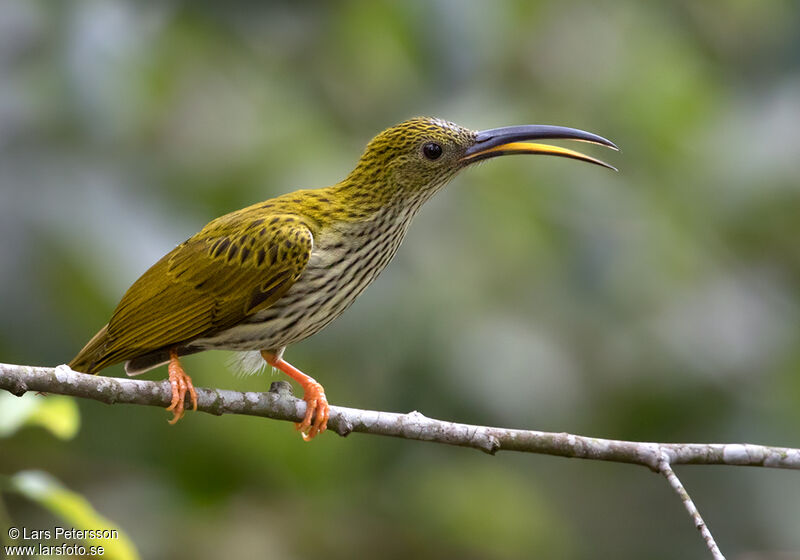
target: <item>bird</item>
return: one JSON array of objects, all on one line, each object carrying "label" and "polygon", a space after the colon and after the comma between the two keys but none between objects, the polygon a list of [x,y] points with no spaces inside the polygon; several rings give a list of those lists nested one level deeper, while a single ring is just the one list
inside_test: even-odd
[{"label": "bird", "polygon": [[179,361],[182,356],[212,349],[260,353],[265,362],[300,383],[307,411],[296,427],[307,442],[325,430],[331,411],[322,385],[283,359],[286,348],[319,332],[345,311],[391,262],[419,208],[462,170],[478,162],[503,155],[532,154],[559,156],[617,169],[603,161],[568,148],[531,141],[546,139],[576,140],[618,149],[614,143],[596,134],[577,129],[550,125],[520,125],[475,131],[438,118],[415,117],[382,131],[369,142],[353,170],[340,182],[324,188],[299,190],[228,213],[211,221],[202,230],[174,248],[139,277],[122,296],[110,319],[68,365],[73,370],[92,374],[123,361],[127,375],[137,375],[166,363],[171,390],[171,425],[185,415],[187,394],[193,410],[197,410],[197,395],[191,380]]}]

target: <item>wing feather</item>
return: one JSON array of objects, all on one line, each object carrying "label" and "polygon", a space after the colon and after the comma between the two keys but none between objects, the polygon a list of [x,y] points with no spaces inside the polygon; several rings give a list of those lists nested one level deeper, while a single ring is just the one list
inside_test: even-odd
[{"label": "wing feather", "polygon": [[110,365],[219,332],[272,305],[289,290],[305,269],[313,248],[313,233],[299,217],[291,215],[265,215],[255,206],[224,216],[210,223],[200,232],[167,254],[140,277],[126,292],[107,325],[79,354],[72,362],[73,367],[93,372]]}]

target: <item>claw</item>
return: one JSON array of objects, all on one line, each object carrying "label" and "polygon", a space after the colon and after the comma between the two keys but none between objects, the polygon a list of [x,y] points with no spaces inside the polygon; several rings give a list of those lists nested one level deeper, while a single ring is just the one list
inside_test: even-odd
[{"label": "claw", "polygon": [[168,368],[170,385],[172,390],[172,396],[171,405],[165,410],[173,412],[173,418],[169,420],[169,424],[174,424],[183,417],[185,410],[185,399],[187,391],[190,394],[193,410],[197,411],[197,396],[190,377],[184,371],[178,359],[177,353],[174,349],[170,351],[170,360]]},{"label": "claw", "polygon": [[304,391],[303,399],[307,405],[305,415],[300,423],[295,424],[296,429],[300,431],[304,441],[310,441],[319,434],[325,431],[330,414],[330,408],[322,385],[287,362],[268,352],[262,351],[262,356],[268,364],[280,370],[298,382],[302,387]]},{"label": "claw", "polygon": [[311,381],[305,388],[305,393],[303,399],[307,404],[305,415],[301,423],[296,424],[296,428],[300,431],[304,441],[310,441],[318,434],[326,430],[330,410],[322,385],[315,381]]}]

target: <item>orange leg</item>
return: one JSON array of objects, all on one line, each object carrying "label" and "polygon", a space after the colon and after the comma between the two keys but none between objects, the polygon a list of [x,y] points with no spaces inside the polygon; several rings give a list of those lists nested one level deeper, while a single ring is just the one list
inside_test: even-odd
[{"label": "orange leg", "polygon": [[262,350],[261,355],[269,365],[278,369],[299,383],[304,391],[303,399],[307,404],[306,412],[301,423],[296,424],[296,428],[301,431],[302,436],[305,441],[311,441],[317,434],[325,431],[330,413],[330,409],[322,385],[287,362],[273,354]]},{"label": "orange leg", "polygon": [[190,377],[185,372],[180,364],[176,349],[170,350],[170,360],[168,365],[169,379],[172,391],[172,397],[171,404],[166,410],[173,412],[173,417],[168,423],[174,424],[183,417],[185,410],[185,399],[187,391],[190,394],[193,410],[197,411],[197,396]]}]

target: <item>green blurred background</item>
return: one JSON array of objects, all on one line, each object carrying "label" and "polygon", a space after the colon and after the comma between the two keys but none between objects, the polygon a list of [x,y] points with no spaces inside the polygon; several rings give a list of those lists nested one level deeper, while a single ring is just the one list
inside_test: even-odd
[{"label": "green blurred background", "polygon": [[[289,360],[320,380],[336,405],[424,414],[461,422],[655,441],[737,441],[800,447],[800,9],[794,1],[546,2],[369,1],[253,3],[0,0],[0,361],[41,365],[63,364],[104,324],[124,290],[159,257],[219,214],[298,188],[326,186],[346,175],[373,134],[412,115],[434,115],[475,129],[541,122],[583,128],[613,139],[623,152],[584,148],[620,167],[619,174],[565,159],[521,157],[498,160],[465,172],[421,211],[394,263],[339,321],[286,353]],[[0,474],[42,468],[82,495],[130,536],[143,558],[530,558],[705,558],[708,554],[679,502],[662,479],[638,467],[507,453],[492,457],[469,450],[361,435],[341,439],[330,433],[306,445],[287,423],[245,417],[190,414],[173,428],[161,409],[79,402],[82,427],[72,441],[31,426],[0,441]],[[680,474],[729,559],[800,558],[800,484],[797,473],[726,467],[681,467]],[[185,359],[196,385],[264,391],[273,377],[236,378],[229,374],[225,352],[209,352]],[[46,527],[51,514],[12,494],[4,506],[16,523]],[[161,380],[163,368],[145,376]]]}]

